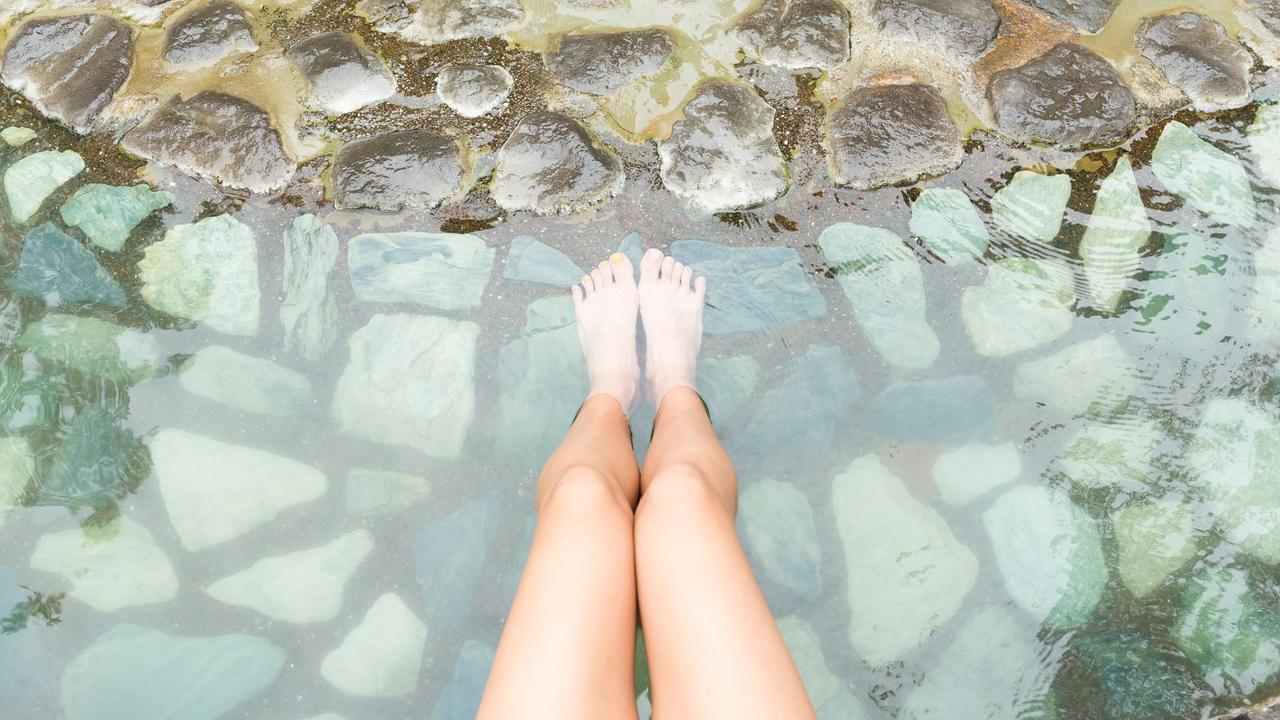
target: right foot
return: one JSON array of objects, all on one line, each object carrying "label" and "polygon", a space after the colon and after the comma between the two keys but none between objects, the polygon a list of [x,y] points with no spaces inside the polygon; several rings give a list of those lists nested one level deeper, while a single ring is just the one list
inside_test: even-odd
[{"label": "right foot", "polygon": [[633,266],[623,254],[615,253],[608,262],[602,262],[576,285],[572,289],[578,331],[587,366],[590,384],[589,396],[604,394],[614,397],[628,416],[637,393],[640,375],[636,347],[636,321],[638,310],[638,295]]},{"label": "right foot", "polygon": [[668,391],[677,387],[695,388],[695,370],[702,337],[702,316],[706,290],[706,278],[700,276],[693,280],[693,270],[656,249],[649,249],[642,258],[639,286],[639,304],[646,340],[646,378],[648,391],[656,408]]}]

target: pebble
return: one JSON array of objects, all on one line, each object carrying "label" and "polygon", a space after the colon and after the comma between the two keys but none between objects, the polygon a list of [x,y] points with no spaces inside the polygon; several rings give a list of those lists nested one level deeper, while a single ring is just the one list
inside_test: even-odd
[{"label": "pebble", "polygon": [[380,58],[365,48],[353,37],[345,32],[333,31],[311,36],[289,48],[286,55],[299,69],[322,106],[332,113],[345,114],[382,101],[397,93],[396,79]]},{"label": "pebble", "polygon": [[22,147],[39,136],[35,130],[28,128],[11,126],[0,130],[0,140],[3,140],[9,147]]},{"label": "pebble", "polygon": [[881,31],[892,37],[904,37],[930,45],[939,45],[960,58],[972,58],[984,54],[995,41],[1001,21],[991,0],[876,0],[872,13],[873,19]]},{"label": "pebble", "polygon": [[665,29],[652,28],[620,32],[593,32],[564,35],[554,42],[554,49],[545,54],[546,67],[559,83],[575,90],[596,95],[609,95],[640,79],[653,76],[667,64],[675,49],[675,41]]},{"label": "pebble", "polygon": [[765,64],[786,69],[802,69],[806,68],[835,69],[850,57],[850,24],[849,11],[841,4],[832,0],[766,0],[732,30],[744,47]]},{"label": "pebble", "polygon": [[1095,34],[1101,31],[1120,4],[1121,0],[1026,0],[1029,4],[1069,24],[1080,31]]},{"label": "pebble", "polygon": [[504,107],[514,85],[514,78],[506,68],[496,65],[453,64],[442,68],[436,77],[436,93],[440,100],[456,113],[465,118],[476,118],[484,116]]},{"label": "pebble", "polygon": [[250,18],[240,6],[230,0],[209,0],[178,16],[167,25],[163,57],[168,63],[190,70],[215,64],[228,56],[256,51],[259,46],[253,35]]}]

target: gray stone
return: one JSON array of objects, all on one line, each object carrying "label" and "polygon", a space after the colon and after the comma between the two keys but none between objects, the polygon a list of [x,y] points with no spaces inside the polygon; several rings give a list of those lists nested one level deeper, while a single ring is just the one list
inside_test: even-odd
[{"label": "gray stone", "polygon": [[464,626],[470,618],[489,546],[500,522],[497,496],[487,495],[473,499],[454,511],[427,523],[417,538],[414,548],[414,562],[423,593],[426,618],[436,632],[447,632]]},{"label": "gray stone", "polygon": [[309,213],[295,219],[283,238],[284,247],[283,294],[279,314],[284,333],[284,349],[309,361],[317,361],[330,349],[336,339],[337,329],[337,311],[335,298],[328,290],[329,277],[337,262],[339,247],[337,236],[331,228]]},{"label": "gray stone", "polygon": [[900,442],[957,442],[986,440],[994,431],[996,412],[993,394],[987,382],[981,376],[958,376],[941,380],[903,381],[889,385],[872,402],[867,411],[867,421],[879,433],[888,439]]},{"label": "gray stone", "polygon": [[1117,72],[1105,59],[1078,45],[1062,43],[1021,67],[1003,70],[993,75],[989,91],[997,126],[1005,135],[1022,142],[1054,145],[1069,149],[1112,146],[1129,136],[1136,119],[1136,104],[1132,94]]},{"label": "gray stone", "polygon": [[1056,238],[1061,228],[1066,207],[1072,191],[1071,176],[1065,173],[1048,176],[1025,170],[1017,173],[1007,186],[996,192],[991,201],[993,222],[1003,230],[1022,239],[1042,243],[1050,243]]},{"label": "gray stone", "polygon": [[996,488],[1013,482],[1021,476],[1023,467],[1020,452],[1012,443],[993,445],[975,443],[948,450],[939,455],[932,468],[932,476],[942,500],[951,506],[962,506],[970,503]]},{"label": "gray stone", "polygon": [[783,195],[789,185],[789,172],[773,133],[774,110],[747,86],[725,81],[715,81],[702,86],[697,95],[684,106],[682,120],[676,122],[667,140],[659,142],[660,174],[665,187],[703,212],[716,213],[752,208],[772,201]]},{"label": "gray stone", "polygon": [[328,683],[347,695],[358,697],[397,697],[413,692],[417,687],[427,638],[428,628],[396,593],[387,593],[377,598],[362,620],[345,638],[340,646],[324,657],[319,673]]},{"label": "gray stone", "polygon": [[675,42],[666,30],[656,28],[621,32],[598,32],[564,35],[545,56],[546,66],[559,83],[576,90],[597,95],[608,95],[639,79],[654,75],[666,65],[675,49]]},{"label": "gray stone", "polygon": [[736,36],[762,63],[788,69],[814,68],[833,69],[845,62],[850,56],[850,20],[848,10],[841,4],[832,0],[767,0],[733,29]]},{"label": "gray stone", "polygon": [[213,180],[229,187],[265,194],[285,187],[295,170],[294,162],[286,155],[279,134],[267,112],[246,100],[219,92],[205,91],[184,100],[176,95],[126,134],[121,145],[128,152],[186,173]]},{"label": "gray stone", "polygon": [[19,159],[4,171],[4,186],[11,216],[15,223],[25,224],[38,212],[47,198],[85,169],[84,161],[75,151],[40,151]]},{"label": "gray stone", "polygon": [[304,415],[313,408],[312,384],[306,376],[267,360],[250,356],[222,346],[204,347],[181,364],[179,380],[184,389],[193,394],[237,409],[279,417]]},{"label": "gray stone", "polygon": [[134,33],[126,23],[105,15],[84,14],[34,18],[13,30],[4,53],[3,70],[0,75],[5,85],[23,95],[45,115],[65,123],[81,134],[89,132],[129,76],[132,67]]},{"label": "gray stone", "polygon": [[17,294],[40,298],[47,306],[54,307],[64,304],[90,303],[115,308],[125,308],[126,302],[124,291],[112,276],[102,267],[93,254],[80,243],[49,222],[32,229],[25,238],[16,274],[7,281],[7,288]]},{"label": "gray stone", "polygon": [[258,44],[254,37],[248,15],[235,3],[228,0],[210,0],[184,13],[167,25],[163,57],[167,62],[190,69],[214,64],[228,56],[258,50]]},{"label": "gray stone", "polygon": [[1256,206],[1247,171],[1238,159],[1200,138],[1187,125],[1174,121],[1166,125],[1153,153],[1151,167],[1159,181],[1217,224],[1243,227],[1251,226],[1256,221]]},{"label": "gray stone", "polygon": [[118,251],[123,247],[133,229],[143,220],[154,212],[172,204],[174,197],[167,192],[153,191],[147,184],[139,184],[129,187],[116,187],[100,184],[90,184],[79,189],[62,207],[60,211],[63,222],[70,226],[79,228],[94,245],[109,251]]},{"label": "gray stone", "polygon": [[497,204],[508,211],[529,210],[543,214],[575,211],[606,200],[620,193],[626,178],[618,156],[595,141],[581,124],[567,115],[553,112],[535,112],[524,116],[499,151],[490,192]]},{"label": "gray stone", "polygon": [[107,631],[68,663],[61,682],[61,704],[68,720],[136,720],[140,718],[182,718],[186,720],[216,720],[271,687],[286,663],[285,651],[257,635],[233,634],[211,637],[181,637],[142,626],[119,624]]},{"label": "gray stone", "polygon": [[577,283],[584,275],[583,270],[563,253],[528,235],[521,235],[512,240],[503,269],[503,278],[510,280],[518,280],[568,288]]},{"label": "gray stone", "polygon": [[782,464],[823,455],[829,450],[838,431],[842,428],[861,392],[857,378],[840,348],[815,345],[793,361],[788,375],[775,385],[765,394],[750,421],[726,442],[730,448],[743,454]]},{"label": "gray stone", "polygon": [[[1258,171],[1262,178],[1274,188],[1280,188],[1280,101],[1262,104],[1258,109],[1255,120],[1248,128],[1248,140],[1254,154]],[[1280,0],[1276,0],[1279,7]]]},{"label": "gray stone", "polygon": [[803,601],[816,601],[822,592],[822,556],[812,510],[807,497],[794,485],[766,477],[746,486],[739,501],[738,526],[746,548],[756,563],[766,587],[777,586]]},{"label": "gray stone", "polygon": [[440,697],[432,711],[431,720],[472,720],[477,717],[478,710],[494,658],[494,649],[487,644],[474,640],[467,640],[462,645],[455,665],[453,674],[441,693]]},{"label": "gray stone", "polygon": [[991,0],[877,0],[872,10],[874,20],[881,30],[891,36],[904,36],[926,44],[940,45],[948,51],[961,57],[975,57],[983,54],[994,43],[1001,21]]},{"label": "gray stone", "polygon": [[219,215],[188,225],[179,225],[169,229],[163,240],[148,246],[137,268],[142,284],[141,295],[149,305],[165,313],[201,322],[220,332],[233,335],[256,335],[260,321],[257,249],[255,237],[249,228],[228,215]]},{"label": "gray stone", "polygon": [[29,562],[34,569],[63,576],[73,585],[69,596],[84,603],[100,612],[109,613],[124,608],[171,601],[178,593],[178,580],[170,562],[148,530],[127,517],[123,517],[106,528],[92,530],[77,528],[40,536]]},{"label": "gray stone", "polygon": [[1230,37],[1223,25],[1208,16],[1192,12],[1162,15],[1144,20],[1137,33],[1136,44],[1142,55],[1153,63],[1170,83],[1182,91],[1199,111],[1212,112],[1244,106],[1250,102],[1253,57],[1240,43]]},{"label": "gray stone", "polygon": [[393,212],[409,209],[434,208],[442,203],[456,198],[464,192],[466,176],[461,149],[457,140],[431,130],[406,130],[372,137],[344,144],[335,154],[332,175],[334,201],[339,208],[368,208]]},{"label": "gray stone", "polygon": [[422,477],[406,473],[354,468],[348,472],[346,480],[346,505],[348,513],[368,515],[398,512],[413,507],[429,497],[431,493],[431,483]]},{"label": "gray stone", "polygon": [[859,190],[867,190],[889,185],[914,182],[922,178],[945,174],[959,166],[964,157],[961,134],[948,111],[946,101],[936,89],[925,85],[884,85],[855,90],[838,101],[832,108],[827,119],[827,144],[831,175],[836,184]]},{"label": "gray stone", "polygon": [[934,254],[947,264],[967,264],[982,259],[990,240],[990,236],[981,214],[963,191],[947,188],[932,188],[924,191],[911,206],[912,212],[910,223],[911,232],[922,240]]},{"label": "gray stone", "polygon": [[1280,618],[1250,586],[1248,573],[1237,566],[1208,566],[1199,570],[1183,588],[1180,613],[1171,633],[1183,652],[1204,671],[1211,686],[1221,692],[1235,691],[1242,695],[1249,695],[1277,674],[1276,658],[1280,657]]},{"label": "gray stone", "polygon": [[347,263],[353,289],[358,299],[375,302],[408,302],[446,310],[461,310],[480,306],[491,273],[495,252],[475,235],[441,233],[400,232],[357,235],[348,242]]},{"label": "gray stone", "polygon": [[999,357],[1025,351],[1055,340],[1069,331],[1074,317],[1074,274],[1064,261],[1021,258],[1006,258],[989,267],[987,279],[983,285],[967,287],[961,297],[961,315],[970,338],[979,354],[990,357]]},{"label": "gray stone", "polygon": [[453,64],[441,69],[436,78],[436,92],[439,99],[459,115],[466,118],[475,118],[483,116],[504,106],[514,84],[514,79],[506,68],[496,65]]},{"label": "gray stone", "polygon": [[395,94],[397,87],[395,78],[382,60],[365,48],[353,37],[345,32],[335,31],[314,35],[290,47],[286,55],[299,69],[319,101],[329,111],[340,114],[347,113],[384,100]]},{"label": "gray stone", "polygon": [[765,330],[821,317],[827,312],[823,298],[812,285],[796,251],[788,247],[737,248],[701,241],[688,240],[671,243],[670,253],[679,261],[693,268],[697,275],[707,279],[708,301],[704,316],[704,331],[712,335]]},{"label": "gray stone", "polygon": [[1139,377],[1130,355],[1111,333],[1093,339],[1079,342],[1040,360],[1024,362],[1015,369],[1013,383],[1017,397],[1072,415],[1114,410],[1124,404],[1139,387]]},{"label": "gray stone", "polygon": [[1089,285],[1089,295],[1094,308],[1110,312],[1116,312],[1130,279],[1141,267],[1140,251],[1149,240],[1152,229],[1129,158],[1123,156],[1117,163],[1115,170],[1100,185],[1092,214],[1078,250],[1084,263],[1084,273]]},{"label": "gray stone", "polygon": [[34,354],[42,362],[122,383],[133,383],[149,376],[160,366],[162,360],[157,342],[153,335],[93,318],[51,313],[28,325],[17,341],[17,346]]},{"label": "gray stone", "polygon": [[1117,569],[1124,586],[1137,598],[1144,598],[1163,585],[1168,577],[1187,563],[1196,554],[1198,534],[1195,510],[1180,497],[1172,496],[1149,503],[1130,502],[1111,514],[1117,548]]},{"label": "gray stone", "polygon": [[1104,27],[1122,0],[1026,0],[1030,4],[1086,33],[1097,33]]},{"label": "gray stone", "polygon": [[331,411],[340,432],[378,442],[410,446],[432,457],[451,459],[460,455],[475,410],[475,345],[480,329],[477,324],[424,315],[375,315],[350,337],[348,363],[337,383]]}]

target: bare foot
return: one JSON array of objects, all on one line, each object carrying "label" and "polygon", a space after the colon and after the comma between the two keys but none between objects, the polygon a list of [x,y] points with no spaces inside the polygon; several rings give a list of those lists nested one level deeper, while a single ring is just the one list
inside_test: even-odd
[{"label": "bare foot", "polygon": [[646,341],[646,380],[651,398],[656,407],[670,389],[683,386],[695,389],[695,371],[702,338],[702,318],[706,289],[705,277],[693,278],[693,270],[655,249],[649,249],[642,258],[639,288],[639,300]]},{"label": "bare foot", "polygon": [[633,267],[628,258],[620,253],[615,253],[572,288],[578,331],[588,370],[590,385],[589,395],[606,394],[616,398],[625,413],[629,414],[637,394],[640,374],[636,346],[636,324],[639,302]]}]

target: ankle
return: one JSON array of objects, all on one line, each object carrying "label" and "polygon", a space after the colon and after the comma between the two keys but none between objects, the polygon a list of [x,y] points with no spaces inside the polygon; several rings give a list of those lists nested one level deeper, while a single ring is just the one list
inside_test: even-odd
[{"label": "ankle", "polygon": [[637,381],[634,375],[620,374],[616,375],[592,376],[588,396],[588,400],[596,396],[606,396],[615,400],[621,408],[623,414],[629,417],[638,393]]}]

